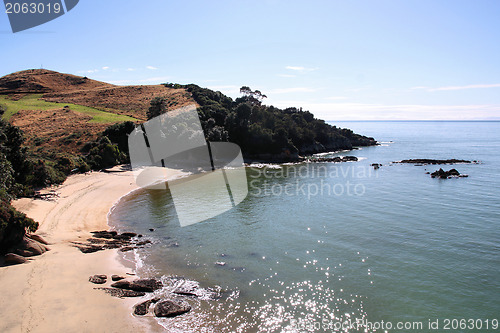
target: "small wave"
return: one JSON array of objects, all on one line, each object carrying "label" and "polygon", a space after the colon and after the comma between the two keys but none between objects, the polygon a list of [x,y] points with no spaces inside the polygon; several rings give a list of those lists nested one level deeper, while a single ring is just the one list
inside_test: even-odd
[{"label": "small wave", "polygon": [[277,164],[259,163],[251,163],[251,164],[247,166],[253,168],[258,168],[277,169],[281,169],[282,167],[282,166]]}]

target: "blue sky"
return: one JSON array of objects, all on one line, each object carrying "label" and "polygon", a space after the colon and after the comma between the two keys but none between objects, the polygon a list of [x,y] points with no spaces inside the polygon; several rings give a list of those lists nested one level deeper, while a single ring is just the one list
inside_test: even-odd
[{"label": "blue sky", "polygon": [[236,98],[242,85],[261,90],[269,97],[264,103],[282,107],[302,107],[327,120],[446,119],[500,119],[500,1],[428,1],[424,0],[394,1],[203,1],[148,1],[82,0],[73,10],[55,20],[24,32],[12,33],[5,13],[0,13],[0,75],[30,68],[45,68],[118,84],[155,84],[165,82],[191,83],[221,91]]}]

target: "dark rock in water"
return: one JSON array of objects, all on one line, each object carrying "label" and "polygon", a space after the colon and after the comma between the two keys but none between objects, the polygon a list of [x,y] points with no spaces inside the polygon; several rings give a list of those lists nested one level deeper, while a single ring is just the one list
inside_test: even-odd
[{"label": "dark rock in water", "polygon": [[151,304],[156,303],[161,299],[159,298],[155,298],[136,304],[134,307],[134,314],[142,316],[147,314],[149,312],[149,308]]},{"label": "dark rock in water", "polygon": [[408,160],[404,160],[393,162],[394,163],[415,164],[425,165],[434,164],[453,164],[474,163],[478,163],[476,162],[472,162],[467,160],[451,159],[444,159],[446,160],[438,159],[406,159]]},{"label": "dark rock in water", "polygon": [[[107,249],[119,249],[123,252],[130,251],[138,246],[132,238],[136,236],[136,233],[128,232],[123,233],[119,234],[115,231],[92,231],[93,237],[87,239],[87,243],[73,242],[77,248],[78,248],[84,253],[90,253],[99,251]],[[143,245],[151,241],[142,241]]]},{"label": "dark rock in water", "polygon": [[432,178],[437,178],[446,179],[454,177],[468,177],[468,175],[464,175],[459,173],[456,169],[452,169],[448,171],[444,171],[441,167],[440,169],[430,174]]},{"label": "dark rock in water", "polygon": [[134,307],[134,314],[142,316],[147,314],[150,306],[152,302],[150,301],[152,300],[147,300],[147,301],[137,304]]},{"label": "dark rock in water", "polygon": [[125,277],[117,275],[112,275],[111,277],[112,281],[118,281],[124,279]]},{"label": "dark rock in water", "polygon": [[113,236],[113,239],[117,240],[121,240],[128,241],[133,237],[131,236],[130,236],[123,234],[120,234]]},{"label": "dark rock in water", "polygon": [[134,245],[138,246],[142,246],[148,244],[152,243],[151,242],[150,240],[146,240],[144,241],[138,242]]},{"label": "dark rock in water", "polygon": [[379,169],[382,164],[377,163],[374,163],[370,165],[375,169]]},{"label": "dark rock in water", "polygon": [[27,259],[20,255],[19,255],[12,253],[7,253],[4,258],[5,262],[5,263],[10,265],[26,263],[27,261]]},{"label": "dark rock in water", "polygon": [[114,237],[118,234],[117,233],[116,231],[93,231],[95,232],[91,232],[95,238],[102,238],[109,239]]},{"label": "dark rock in water", "polygon": [[132,246],[127,246],[120,248],[120,251],[123,252],[127,252],[134,249],[134,247]]},{"label": "dark rock in water", "polygon": [[156,230],[154,228],[150,228],[149,231],[152,232]]},{"label": "dark rock in water", "polygon": [[89,281],[95,284],[102,284],[106,283],[107,277],[106,275],[94,275],[89,277]]},{"label": "dark rock in water", "polygon": [[163,287],[163,284],[155,279],[140,279],[133,281],[118,281],[112,284],[111,287],[131,290],[143,292],[152,292]]},{"label": "dark rock in water", "polygon": [[191,306],[185,302],[179,301],[170,300],[166,300],[157,303],[154,309],[154,313],[156,317],[174,317],[185,313],[191,311]]},{"label": "dark rock in water", "polygon": [[140,238],[144,236],[142,234],[138,234],[137,237]]},{"label": "dark rock in water", "polygon": [[121,298],[126,297],[140,297],[145,296],[145,292],[142,292],[130,290],[111,288],[94,288],[97,289],[104,290],[104,291],[112,296]]},{"label": "dark rock in water", "polygon": [[350,161],[358,161],[358,158],[354,156],[344,156],[342,159],[343,162]]}]

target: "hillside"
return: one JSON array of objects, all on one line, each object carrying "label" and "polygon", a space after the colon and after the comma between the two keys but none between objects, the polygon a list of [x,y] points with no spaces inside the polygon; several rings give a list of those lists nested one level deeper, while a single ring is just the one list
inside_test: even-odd
[{"label": "hillside", "polygon": [[163,85],[135,86],[118,86],[84,77],[42,69],[31,69],[10,74],[0,78],[0,103],[6,110],[3,117],[22,130],[26,139],[24,143],[35,156],[45,158],[59,154],[79,154],[86,143],[97,139],[102,131],[112,124],[127,121],[138,123],[146,120],[146,114],[152,98],[160,96],[169,99],[171,108],[195,103],[184,89],[176,89],[168,88]]},{"label": "hillside", "polygon": [[[239,144],[246,160],[276,161],[296,160],[301,156],[328,151],[351,149],[355,146],[365,146],[377,144],[375,140],[328,124],[314,117],[310,112],[295,108],[280,109],[262,104],[264,95],[247,87],[241,91],[243,96],[235,100],[220,93],[194,85],[169,84],[134,86],[118,86],[84,77],[42,69],[31,69],[10,74],[0,78],[0,105],[7,109],[3,117],[22,130],[26,139],[25,144],[35,156],[52,159],[59,154],[79,155],[87,152],[84,147],[99,138],[102,132],[110,125],[127,121],[138,123],[147,121],[147,112],[155,97],[162,113],[189,104],[196,104],[207,139],[214,141],[230,141]],[[123,153],[127,154],[126,147],[122,146]]]},{"label": "hillside", "polygon": [[115,87],[114,85],[74,75],[61,73],[44,69],[31,69],[9,74],[0,78],[0,95],[11,94],[48,93],[53,92],[64,92],[79,91]]},{"label": "hillside", "polygon": [[146,112],[152,98],[160,96],[168,98],[171,102],[171,109],[194,103],[189,94],[183,89],[168,88],[163,85],[118,86],[84,77],[42,69],[31,69],[10,74],[0,78],[0,95],[6,95],[13,100],[17,100],[27,95],[38,94],[42,101],[57,103],[74,104],[98,109],[110,113],[132,117],[138,120],[146,120]]}]

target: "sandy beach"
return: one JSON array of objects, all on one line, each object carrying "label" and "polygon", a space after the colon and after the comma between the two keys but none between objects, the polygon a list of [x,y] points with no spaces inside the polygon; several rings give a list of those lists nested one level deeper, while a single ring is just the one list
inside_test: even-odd
[{"label": "sandy beach", "polygon": [[[85,240],[90,236],[89,231],[108,230],[107,217],[111,207],[123,196],[137,188],[131,171],[109,173],[95,172],[70,176],[62,185],[54,188],[60,196],[53,201],[24,198],[12,202],[15,207],[40,223],[37,233],[45,238],[50,244],[51,251],[36,257],[24,264],[0,268],[0,332],[148,332],[161,330],[154,320],[146,318],[137,318],[132,315],[132,307],[143,298],[120,299],[113,297],[94,287],[108,287],[111,283],[109,278],[105,285],[95,285],[88,281],[89,276],[96,274],[104,274],[108,275],[134,273],[133,268],[124,266],[116,249],[86,254],[81,253],[71,242]],[[171,178],[180,175],[180,171],[171,171]]]}]

